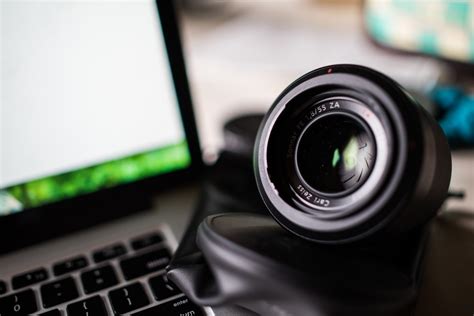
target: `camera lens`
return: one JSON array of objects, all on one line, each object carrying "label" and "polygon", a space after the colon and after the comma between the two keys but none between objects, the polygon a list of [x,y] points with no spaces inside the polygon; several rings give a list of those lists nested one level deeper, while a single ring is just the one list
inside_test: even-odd
[{"label": "camera lens", "polygon": [[325,115],[314,121],[303,132],[299,140],[296,151],[296,165],[300,176],[311,188],[322,193],[335,194],[343,194],[355,189],[365,182],[373,167],[375,159],[375,144],[371,133],[363,122],[355,117],[345,114]]},{"label": "camera lens", "polygon": [[272,216],[286,229],[306,239],[324,243],[346,243],[383,236],[397,236],[425,223],[436,214],[446,197],[451,175],[451,158],[448,144],[444,135],[434,119],[401,87],[391,79],[380,73],[365,67],[354,65],[334,65],[312,71],[292,83],[276,100],[266,115],[260,127],[254,150],[254,169],[259,192]]}]

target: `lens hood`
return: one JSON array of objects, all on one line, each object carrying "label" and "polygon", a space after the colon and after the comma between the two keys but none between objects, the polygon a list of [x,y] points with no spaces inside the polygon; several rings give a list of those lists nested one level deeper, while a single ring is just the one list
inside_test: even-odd
[{"label": "lens hood", "polygon": [[433,118],[398,84],[383,74],[365,67],[354,65],[333,65],[309,72],[291,84],[276,100],[262,122],[258,134],[254,152],[254,167],[258,189],[270,213],[284,228],[306,239],[323,243],[348,243],[378,236],[388,237],[405,232],[425,223],[436,214],[446,197],[451,175],[451,156],[445,136]]}]

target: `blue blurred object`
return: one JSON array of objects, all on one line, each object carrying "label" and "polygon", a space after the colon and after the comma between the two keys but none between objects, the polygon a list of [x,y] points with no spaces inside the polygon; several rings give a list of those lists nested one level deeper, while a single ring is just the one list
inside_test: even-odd
[{"label": "blue blurred object", "polygon": [[451,146],[455,147],[474,146],[474,95],[467,94],[460,88],[452,86],[441,86],[433,89],[431,96],[434,102],[444,114],[439,118],[439,122],[448,139]]}]

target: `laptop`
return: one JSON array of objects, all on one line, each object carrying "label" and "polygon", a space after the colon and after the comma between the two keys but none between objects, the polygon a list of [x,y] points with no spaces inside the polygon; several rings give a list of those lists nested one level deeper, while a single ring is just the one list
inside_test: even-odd
[{"label": "laptop", "polygon": [[210,309],[196,306],[166,278],[165,269],[177,244],[176,234],[181,234],[193,208],[197,185],[193,183],[203,166],[187,81],[178,30],[172,1],[123,1],[68,2],[1,1],[2,32],[0,127],[0,315],[200,315],[214,315]]}]

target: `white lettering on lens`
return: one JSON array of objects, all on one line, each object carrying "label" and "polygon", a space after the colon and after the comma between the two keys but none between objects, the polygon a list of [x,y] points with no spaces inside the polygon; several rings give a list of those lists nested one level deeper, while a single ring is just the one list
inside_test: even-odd
[{"label": "white lettering on lens", "polygon": [[338,102],[336,101],[337,102],[332,102],[328,103],[330,104],[330,109],[333,109],[340,108],[340,106]]},{"label": "white lettering on lens", "polygon": [[326,199],[322,199],[317,197],[315,197],[313,201],[314,204],[316,204],[320,205],[324,207],[328,207],[330,205],[330,201]]},{"label": "white lettering on lens", "polygon": [[313,194],[306,190],[302,185],[298,185],[297,189],[301,194],[301,196],[305,198],[309,201],[311,201],[311,199],[313,195]]}]

